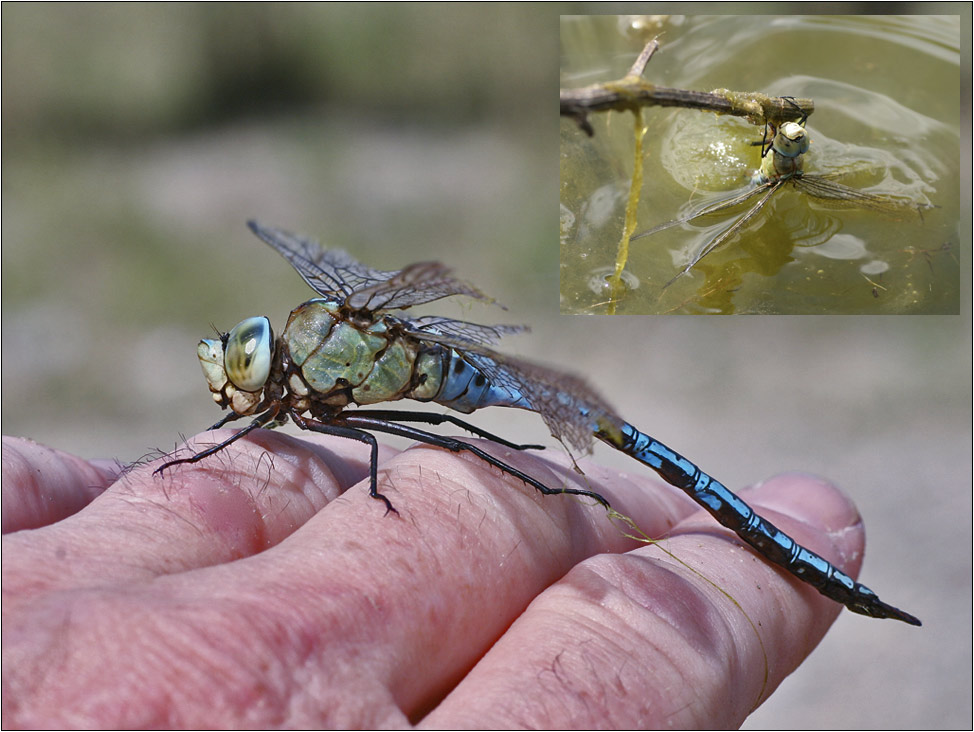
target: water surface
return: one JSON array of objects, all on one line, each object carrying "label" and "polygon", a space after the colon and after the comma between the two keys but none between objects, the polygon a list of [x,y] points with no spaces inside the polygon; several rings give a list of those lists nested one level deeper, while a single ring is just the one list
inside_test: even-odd
[{"label": "water surface", "polygon": [[[664,17],[644,32],[616,15],[562,19],[562,87],[575,87],[622,77],[647,38],[659,35],[661,48],[648,65],[644,78],[659,85],[705,91],[720,88],[813,98],[816,108],[806,124],[813,144],[805,162],[807,173],[841,174],[841,183],[868,191],[893,193],[936,208],[894,215],[830,205],[785,185],[754,220],[670,287],[663,287],[690,258],[755,202],[632,242],[628,270],[639,284],[618,303],[618,313],[957,313],[959,305],[959,24],[956,16],[719,16]],[[565,313],[605,313],[605,289],[592,286],[593,274],[614,262],[632,167],[633,126],[631,113],[592,114],[596,137],[587,139],[570,120],[561,121],[561,307]],[[760,160],[759,148],[751,145],[763,131],[743,120],[694,110],[646,108],[644,181],[637,232],[683,215],[709,197],[742,189]]]}]

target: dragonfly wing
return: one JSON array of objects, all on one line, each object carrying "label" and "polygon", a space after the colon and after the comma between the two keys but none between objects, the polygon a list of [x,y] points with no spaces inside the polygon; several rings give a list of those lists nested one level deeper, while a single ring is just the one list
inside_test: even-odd
[{"label": "dragonfly wing", "polygon": [[468,349],[465,353],[472,363],[493,382],[522,397],[528,408],[540,414],[553,437],[578,453],[590,453],[597,424],[608,420],[617,425],[622,423],[609,406],[582,378],[557,371],[529,362],[502,356],[484,349]]},{"label": "dragonfly wing", "polygon": [[409,334],[421,339],[434,335],[446,336],[469,346],[489,347],[495,345],[505,336],[525,332],[529,330],[528,326],[518,325],[485,325],[436,316],[425,316],[409,320]]},{"label": "dragonfly wing", "polygon": [[357,290],[387,281],[400,273],[396,271],[386,272],[370,268],[360,263],[344,251],[336,249],[325,249],[313,240],[278,229],[264,226],[255,221],[248,221],[248,227],[259,237],[284,257],[313,289],[327,299],[340,302]]},{"label": "dragonfly wing", "polygon": [[900,213],[911,210],[918,210],[918,203],[912,199],[886,194],[871,193],[847,186],[827,177],[816,175],[807,175],[794,178],[795,185],[801,190],[816,198],[843,203],[888,213]]},{"label": "dragonfly wing", "polygon": [[282,255],[317,293],[332,301],[344,303],[353,309],[375,311],[384,308],[388,309],[403,308],[432,301],[452,295],[463,295],[490,301],[488,297],[472,286],[453,277],[446,266],[438,262],[423,262],[410,265],[402,270],[383,271],[367,267],[342,250],[323,248],[313,240],[278,229],[264,226],[251,220],[248,225],[254,233]]},{"label": "dragonfly wing", "polygon": [[689,222],[697,218],[715,213],[740,204],[761,193],[774,183],[770,182],[739,192],[730,197],[707,204],[684,217],[661,224],[651,229],[632,236],[631,240],[646,237],[666,229]]},{"label": "dragonfly wing", "polygon": [[450,269],[438,262],[421,262],[408,266],[385,281],[353,292],[346,301],[349,306],[356,310],[363,309],[369,310],[406,308],[414,305],[426,303],[454,295],[463,295],[493,303],[494,301],[473,286],[452,276]]},{"label": "dragonfly wing", "polygon": [[748,222],[765,206],[772,196],[784,183],[786,179],[780,179],[763,185],[755,190],[766,191],[765,195],[749,210],[744,214],[729,228],[709,242],[680,272],[664,285],[663,289],[667,288],[677,279],[688,272],[706,256],[720,246]]}]

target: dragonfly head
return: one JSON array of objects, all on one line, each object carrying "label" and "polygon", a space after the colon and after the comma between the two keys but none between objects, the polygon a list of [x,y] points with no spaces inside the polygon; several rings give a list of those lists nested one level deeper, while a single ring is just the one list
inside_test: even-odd
[{"label": "dragonfly head", "polygon": [[775,133],[771,149],[765,150],[762,157],[760,169],[752,176],[752,182],[756,185],[763,185],[784,178],[802,175],[803,166],[802,155],[808,151],[810,143],[807,131],[802,125],[794,122],[786,122],[779,127]]},{"label": "dragonfly head", "polygon": [[793,122],[786,122],[779,127],[773,142],[773,150],[780,155],[789,158],[795,158],[807,152],[809,148],[810,142],[807,132],[800,124]]},{"label": "dragonfly head", "polygon": [[202,339],[198,346],[198,357],[214,400],[222,407],[231,407],[236,414],[245,415],[253,413],[261,402],[264,387],[270,375],[274,349],[274,338],[269,319],[262,316],[245,319],[219,339]]}]

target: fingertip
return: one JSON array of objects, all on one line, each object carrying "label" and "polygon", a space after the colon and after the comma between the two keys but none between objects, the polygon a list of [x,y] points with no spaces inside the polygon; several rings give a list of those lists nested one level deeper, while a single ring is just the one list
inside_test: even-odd
[{"label": "fingertip", "polygon": [[855,576],[862,562],[865,546],[865,529],[861,515],[851,498],[833,483],[818,476],[796,472],[777,475],[743,492],[757,512],[775,523],[781,524],[783,516],[795,523],[781,527],[800,543],[825,556],[833,555],[832,560],[841,568]]},{"label": "fingertip", "polygon": [[802,473],[787,473],[772,477],[745,491],[753,502],[803,523],[816,530],[832,534],[852,530],[862,530],[862,519],[852,499],[834,484],[821,477]]},{"label": "fingertip", "polygon": [[80,511],[115,480],[116,474],[77,456],[39,444],[29,439],[4,436],[3,441],[2,460],[3,490],[3,533],[46,526]]}]

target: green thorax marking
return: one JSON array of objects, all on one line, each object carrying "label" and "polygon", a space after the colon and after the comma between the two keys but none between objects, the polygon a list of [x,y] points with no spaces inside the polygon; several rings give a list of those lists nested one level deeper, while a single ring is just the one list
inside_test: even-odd
[{"label": "green thorax marking", "polygon": [[292,312],[282,336],[293,366],[319,398],[326,399],[335,392],[351,389],[351,401],[361,405],[379,403],[409,397],[431,400],[438,392],[442,377],[439,359],[421,355],[424,347],[417,339],[394,332],[386,318],[364,325],[354,324],[343,317],[338,304],[319,298],[302,304]]}]

